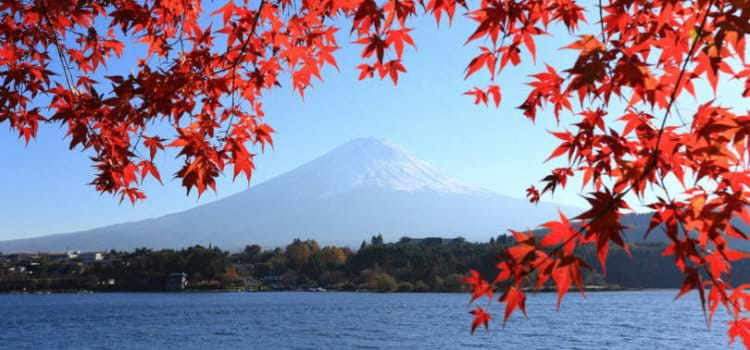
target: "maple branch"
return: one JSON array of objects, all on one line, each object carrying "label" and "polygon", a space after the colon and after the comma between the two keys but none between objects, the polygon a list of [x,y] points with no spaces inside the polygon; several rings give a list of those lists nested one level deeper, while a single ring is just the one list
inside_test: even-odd
[{"label": "maple branch", "polygon": [[[710,0],[708,5],[706,8],[706,12],[696,32],[696,37],[691,46],[685,60],[684,60],[674,87],[671,93],[669,102],[666,108],[657,137],[654,152],[651,163],[649,166],[652,167],[656,166],[658,151],[663,134],[670,111],[674,103],[684,75],[688,65],[692,58],[698,43],[703,35],[704,28],[711,8],[714,4],[714,0]],[[651,170],[647,168],[648,171],[644,171],[644,174]]]},{"label": "maple branch", "polygon": [[598,0],[598,6],[600,21],[600,22],[602,41],[604,44],[606,40],[605,28],[603,20],[603,9],[602,0]]},{"label": "maple branch", "polygon": [[[602,39],[602,43],[605,49],[608,41],[609,36],[606,35],[604,23],[603,18],[604,18],[603,13],[603,9],[602,0],[598,0],[598,5],[600,21],[601,33]],[[608,93],[605,100],[605,105],[608,105],[608,98],[611,94],[614,89],[614,72],[613,72],[609,61],[608,60],[605,67],[610,79]]]},{"label": "maple branch", "polygon": [[56,30],[53,26],[47,10],[45,4],[44,0],[41,0],[40,5],[42,14],[46,21],[47,26],[52,36],[53,41],[59,58],[63,69],[63,74],[65,77],[68,88],[72,95],[76,95],[77,93],[72,83],[72,74],[68,65],[67,64],[64,53],[62,50]]},{"label": "maple branch", "polygon": [[[693,250],[692,252],[699,260],[700,264],[697,264],[699,268],[702,268],[710,278],[713,286],[712,288],[718,288],[724,300],[727,300],[732,303],[734,307],[739,308],[739,305],[728,297],[724,288],[716,287],[721,284],[708,269],[706,260],[702,254],[696,250],[694,246],[691,246]],[[661,188],[670,204],[674,205],[674,201],[669,192],[664,182],[664,177],[662,173],[659,173],[659,182],[657,185]],[[683,220],[676,220],[683,232],[685,236],[689,237],[688,235],[688,231],[684,225]],[[704,318],[708,327],[710,327],[710,323],[704,306],[703,305]],[[739,319],[737,314],[732,316],[736,322]],[[703,284],[698,287],[704,289]],[[673,243],[677,244],[677,241],[673,240]],[[729,312],[728,307],[727,310]]]},{"label": "maple branch", "polygon": [[565,245],[571,242],[575,239],[580,237],[580,235],[586,231],[596,220],[600,219],[607,210],[611,209],[611,202],[606,209],[600,214],[590,220],[584,225],[579,228],[572,236],[565,240],[558,246],[549,251],[545,257],[535,266],[532,266],[530,270],[527,271],[526,277],[535,271],[551,258],[550,257],[557,254],[563,249]]},{"label": "maple branch", "polygon": [[133,146],[133,152],[137,154],[140,159],[145,159],[145,157],[138,151],[138,147],[141,140],[143,136],[145,130],[143,129],[141,129],[141,130],[138,134],[136,141]]},{"label": "maple branch", "polygon": [[224,135],[225,141],[228,136],[232,126],[234,120],[235,114],[234,110],[235,106],[236,83],[235,82],[236,72],[236,68],[239,63],[243,57],[252,38],[254,37],[256,28],[259,22],[261,11],[264,5],[266,0],[261,0],[261,1],[256,12],[255,18],[249,34],[242,46],[240,52],[238,56],[233,63],[231,67],[231,76],[232,74],[231,83],[232,87],[231,96],[231,115],[225,131]]},{"label": "maple branch", "polygon": [[184,31],[184,14],[180,16],[180,32],[178,40],[180,45],[181,52],[184,57],[185,53],[185,50],[183,41]]},{"label": "maple branch", "polygon": [[[505,25],[503,27],[502,25],[503,31],[503,35],[501,39],[499,49],[495,43],[493,43],[494,57],[496,63],[501,60],[500,59],[500,52],[499,50],[503,47],[507,37],[508,33],[508,31]],[[494,83],[495,79],[495,71],[491,76],[491,82]]]},{"label": "maple branch", "polygon": [[[80,92],[73,85],[73,77],[72,70],[68,64],[63,51],[56,31],[49,16],[44,0],[40,0],[40,5],[42,14],[51,33],[54,44],[63,69],[63,74],[65,77],[68,88],[73,98],[77,99]],[[92,143],[94,139],[94,135],[93,128],[87,119],[85,122],[86,135],[89,143]],[[86,143],[82,143],[84,149],[87,148]]]},{"label": "maple branch", "polygon": [[[726,290],[722,287],[718,287],[721,283],[714,276],[708,268],[705,258],[695,247],[691,246],[693,250],[692,252],[699,260],[698,267],[703,269],[710,278],[712,284],[712,288],[717,288],[721,294],[722,298],[732,304],[735,309],[740,309],[740,305],[736,300],[732,300],[726,293]],[[659,186],[664,192],[668,200],[671,204],[675,204],[664,182],[664,177],[660,175],[660,181]],[[684,225],[683,220],[676,220],[685,235],[688,236],[688,231]],[[710,327],[710,323],[704,306],[703,305],[704,318],[708,327]],[[731,312],[727,306],[727,312],[731,314],[735,321],[735,322],[739,320],[739,315]],[[703,289],[703,285],[697,287]],[[678,242],[674,241],[672,242],[676,243]]]},{"label": "maple branch", "polygon": [[[260,12],[265,3],[266,0],[261,0],[258,8],[256,11],[256,15],[252,26],[248,36],[240,48],[240,52],[237,58],[233,61],[232,65],[222,70],[218,71],[218,73],[224,72],[228,70],[234,70],[237,65],[241,60],[245,54],[251,40],[254,35],[256,28],[259,22]],[[233,49],[228,47],[227,50],[224,54],[224,56],[230,53]]]},{"label": "maple branch", "polygon": [[[504,45],[505,42],[508,34],[508,31],[504,29],[503,31],[503,35],[501,39],[499,49],[493,42],[493,50],[495,51],[494,55],[494,59],[496,63],[500,61],[500,51]],[[494,83],[495,79],[495,76],[494,71],[491,77],[491,83]]]},{"label": "maple branch", "polygon": [[656,141],[651,159],[645,168],[643,172],[635,182],[618,195],[620,199],[630,192],[633,188],[646,178],[652,169],[655,168],[658,162],[658,157],[660,144],[671,108],[674,103],[683,77],[687,69],[687,66],[691,60],[703,32],[710,9],[713,5],[715,0],[710,0],[702,21],[696,32],[697,33],[696,38],[692,44],[680,70],[676,83],[670,95],[670,99],[665,111],[657,136]]},{"label": "maple branch", "polygon": [[[697,36],[695,40],[692,44],[687,57],[684,62],[673,90],[671,94],[670,101],[663,117],[653,155],[649,165],[645,168],[643,172],[635,182],[619,193],[608,203],[606,207],[584,225],[577,229],[574,234],[557,247],[550,251],[539,263],[534,266],[527,272],[525,277],[536,270],[549,260],[551,256],[558,253],[564,246],[580,236],[584,232],[594,223],[610,210],[615,202],[620,200],[626,195],[639,183],[645,179],[652,168],[656,166],[660,142],[666,123],[669,112],[675,100],[681,80],[692,57],[698,42],[703,32],[710,8],[714,5],[714,0],[710,0],[708,7],[701,23],[697,31]],[[619,187],[617,186],[626,180],[622,178],[614,187]]]}]

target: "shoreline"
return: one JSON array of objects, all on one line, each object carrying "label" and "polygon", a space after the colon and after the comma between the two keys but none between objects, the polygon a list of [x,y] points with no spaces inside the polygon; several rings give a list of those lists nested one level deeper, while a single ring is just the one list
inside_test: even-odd
[{"label": "shoreline", "polygon": [[[471,294],[467,291],[454,292],[440,291],[410,292],[397,291],[387,292],[382,292],[371,290],[335,290],[317,291],[295,290],[281,290],[251,291],[231,289],[217,290],[192,290],[188,289],[181,291],[150,291],[126,290],[104,291],[79,290],[33,291],[16,291],[0,292],[0,295],[39,295],[62,294],[199,294],[222,293],[237,293],[260,294],[287,293],[321,293],[325,294],[348,293],[358,294],[362,293],[371,294]],[[680,290],[678,288],[588,288],[583,291],[587,293],[628,292],[646,292]],[[550,289],[546,288],[535,292],[532,290],[524,290],[530,294],[539,294],[556,293],[556,289]],[[570,290],[569,292],[580,292],[577,290]]]}]

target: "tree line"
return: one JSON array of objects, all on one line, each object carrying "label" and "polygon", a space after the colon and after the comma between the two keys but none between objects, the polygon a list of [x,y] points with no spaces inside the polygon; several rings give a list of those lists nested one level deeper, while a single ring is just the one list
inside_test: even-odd
[{"label": "tree line", "polygon": [[[479,266],[481,275],[490,276],[494,268],[497,255],[515,242],[512,237],[502,235],[483,243],[468,242],[463,239],[428,238],[418,239],[405,237],[396,242],[386,243],[380,234],[364,241],[356,251],[347,247],[321,246],[314,240],[295,240],[285,247],[265,249],[258,245],[249,245],[239,252],[231,253],[216,247],[195,246],[178,250],[170,249],[155,250],[143,248],[128,252],[109,251],[103,260],[86,263],[39,254],[10,261],[7,255],[0,272],[0,291],[75,290],[119,291],[164,291],[166,278],[173,273],[185,273],[187,277],[187,288],[197,290],[305,290],[313,288],[347,291],[414,292],[459,292],[467,290],[463,280],[470,269]],[[596,250],[581,246],[578,252],[593,269],[583,271],[583,282],[588,288],[605,289],[634,288],[678,288],[682,282],[683,276],[672,268],[673,257],[663,255],[666,245],[660,242],[630,243],[631,259],[620,247],[612,247],[606,276],[600,275]],[[741,279],[750,275],[750,264],[739,263],[732,278]],[[21,266],[27,266],[23,273],[13,270]]]}]

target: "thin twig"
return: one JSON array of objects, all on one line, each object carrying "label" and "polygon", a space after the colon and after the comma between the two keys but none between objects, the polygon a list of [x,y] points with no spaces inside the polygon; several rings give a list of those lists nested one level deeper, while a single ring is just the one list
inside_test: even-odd
[{"label": "thin twig", "polygon": [[47,26],[49,29],[59,58],[63,69],[63,74],[65,77],[69,90],[73,95],[77,95],[77,90],[75,90],[73,85],[72,78],[72,73],[70,72],[70,68],[67,64],[64,53],[61,46],[57,32],[53,26],[48,14],[44,1],[40,1],[42,13],[46,21]]},{"label": "thin twig", "polygon": [[248,36],[242,46],[240,52],[238,56],[234,61],[231,67],[231,76],[232,74],[231,83],[232,88],[231,93],[231,109],[229,122],[224,133],[225,135],[225,139],[227,138],[231,129],[234,120],[235,114],[235,101],[236,89],[235,82],[236,72],[236,68],[242,59],[253,37],[254,37],[256,28],[259,22],[261,11],[264,5],[266,0],[261,0],[261,1],[257,10],[254,21]]}]

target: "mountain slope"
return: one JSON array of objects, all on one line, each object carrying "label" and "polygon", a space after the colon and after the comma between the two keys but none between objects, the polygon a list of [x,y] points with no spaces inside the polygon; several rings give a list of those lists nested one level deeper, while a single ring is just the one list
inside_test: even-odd
[{"label": "mountain slope", "polygon": [[[557,206],[543,203],[535,206],[524,200],[507,197],[485,189],[462,183],[441,173],[396,145],[381,139],[365,138],[351,141],[318,158],[284,174],[232,196],[182,212],[137,222],[121,224],[80,232],[0,242],[0,251],[41,251],[127,249],[145,246],[152,248],[181,247],[196,244],[214,244],[226,249],[236,249],[253,242],[268,247],[286,244],[294,238],[314,238],[322,244],[334,244],[356,246],[364,239],[376,233],[382,233],[386,240],[395,240],[404,235],[413,237],[459,235],[471,240],[483,241],[508,229],[532,227],[557,216]],[[576,214],[576,209],[562,208],[568,214]]]}]

